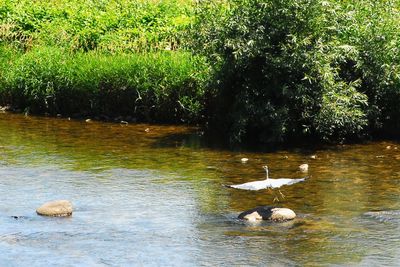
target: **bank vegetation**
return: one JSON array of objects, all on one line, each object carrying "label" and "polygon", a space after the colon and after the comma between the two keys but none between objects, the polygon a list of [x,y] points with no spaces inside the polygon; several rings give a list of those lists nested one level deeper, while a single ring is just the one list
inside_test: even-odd
[{"label": "bank vegetation", "polygon": [[249,141],[271,143],[276,143],[299,139],[338,142],[361,139],[381,135],[397,136],[400,129],[400,17],[398,1],[298,0],[205,0],[192,2],[188,0],[118,1],[25,1],[5,0],[0,3],[0,99],[2,105],[10,105],[33,113],[100,115],[130,115],[139,121],[199,123],[228,138],[232,143]]}]

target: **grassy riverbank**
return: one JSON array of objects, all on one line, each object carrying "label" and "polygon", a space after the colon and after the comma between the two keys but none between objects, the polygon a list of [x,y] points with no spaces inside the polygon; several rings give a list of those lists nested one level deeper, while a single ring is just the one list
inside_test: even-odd
[{"label": "grassy riverbank", "polygon": [[45,1],[18,1],[8,0],[0,3],[0,32],[1,48],[0,92],[2,105],[10,104],[17,108],[35,113],[96,115],[119,116],[129,115],[141,121],[172,122],[196,122],[203,121],[205,84],[210,74],[207,62],[199,56],[194,56],[179,48],[184,29],[189,25],[191,13],[190,2],[177,0],[161,1]]},{"label": "grassy riverbank", "polygon": [[0,82],[0,92],[3,104],[10,104],[33,113],[44,113],[70,115],[78,114],[85,115],[130,116],[140,121],[175,122],[197,122],[202,119],[205,83],[208,77],[207,66],[204,60],[186,53],[162,52],[142,54],[135,53],[131,54],[121,53],[117,55],[103,54],[95,51],[70,53],[59,48],[49,47],[34,48],[27,52],[17,54],[14,50],[8,51],[3,46],[2,55],[9,55],[9,60],[3,61]]},{"label": "grassy riverbank", "polygon": [[354,3],[346,0],[313,1],[307,0],[270,1],[250,0],[216,0],[193,2],[188,0],[116,1],[47,1],[7,0],[0,3],[0,104],[10,104],[22,110],[38,113],[131,116],[141,121],[206,123],[219,134],[229,137],[232,142],[248,141],[274,143],[301,139],[334,142],[357,140],[378,134],[398,135],[400,131],[400,15],[398,2],[365,0]]}]

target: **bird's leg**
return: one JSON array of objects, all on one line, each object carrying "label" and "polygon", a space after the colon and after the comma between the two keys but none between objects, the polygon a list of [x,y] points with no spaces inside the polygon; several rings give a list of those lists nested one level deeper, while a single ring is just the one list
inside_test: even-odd
[{"label": "bird's leg", "polygon": [[279,198],[278,197],[271,188],[272,187],[269,187],[267,188],[269,192],[271,192],[274,196],[273,202],[276,203],[274,202],[279,202]]},{"label": "bird's leg", "polygon": [[283,199],[285,199],[285,195],[279,190],[278,190]]}]

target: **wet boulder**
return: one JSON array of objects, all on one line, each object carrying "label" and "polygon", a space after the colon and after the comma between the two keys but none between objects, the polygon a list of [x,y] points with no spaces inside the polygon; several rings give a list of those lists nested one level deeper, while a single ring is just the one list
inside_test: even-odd
[{"label": "wet boulder", "polygon": [[36,209],[37,214],[44,216],[51,216],[62,217],[71,216],[73,211],[73,208],[71,202],[67,200],[58,200],[54,201],[48,202]]},{"label": "wet boulder", "polygon": [[268,220],[277,222],[281,222],[294,219],[296,215],[293,210],[287,208],[283,208],[267,206],[261,206],[241,213],[238,217],[239,219],[250,220],[248,221]]}]

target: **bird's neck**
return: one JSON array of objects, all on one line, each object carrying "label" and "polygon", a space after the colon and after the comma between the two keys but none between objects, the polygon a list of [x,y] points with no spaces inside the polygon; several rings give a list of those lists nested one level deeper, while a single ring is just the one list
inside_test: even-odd
[{"label": "bird's neck", "polygon": [[269,178],[268,169],[266,169],[266,180],[270,179]]}]

